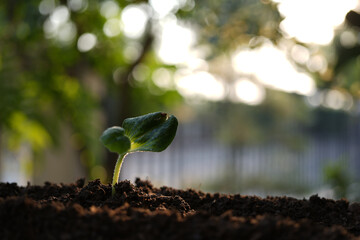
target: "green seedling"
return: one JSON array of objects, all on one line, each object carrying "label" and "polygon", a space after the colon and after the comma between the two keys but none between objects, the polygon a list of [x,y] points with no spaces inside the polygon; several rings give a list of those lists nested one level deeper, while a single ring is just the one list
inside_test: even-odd
[{"label": "green seedling", "polygon": [[160,152],[166,149],[170,144],[174,138],[177,130],[178,122],[175,116],[160,112],[156,112],[132,118],[125,119],[123,123],[122,127],[115,126],[105,130],[100,138],[101,141],[108,150],[119,154],[114,171],[112,183],[112,194],[115,195],[115,185],[118,181],[122,164],[124,159],[127,154],[135,152],[151,151],[152,152]]}]

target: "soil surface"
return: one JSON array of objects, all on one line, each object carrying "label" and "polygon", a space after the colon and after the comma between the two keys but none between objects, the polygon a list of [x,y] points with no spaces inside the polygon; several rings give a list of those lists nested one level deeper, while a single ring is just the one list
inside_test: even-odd
[{"label": "soil surface", "polygon": [[55,184],[46,182],[44,186],[32,186],[20,187],[13,183],[0,183],[0,239],[125,239],[190,239],[194,240],[211,239],[249,239],[253,240],[270,239],[324,239],[328,240],[339,239],[360,239],[360,203],[350,203],[345,200],[336,201],[329,199],[320,198],[316,195],[303,200],[286,197],[273,197],[261,198],[254,196],[215,194],[211,194],[193,190],[179,190],[167,187],[156,188],[152,186],[150,182],[137,179],[134,185],[127,181],[123,181],[116,185],[116,194],[111,197],[111,186],[101,184],[99,180],[91,181],[85,187],[83,178],[72,184]]}]

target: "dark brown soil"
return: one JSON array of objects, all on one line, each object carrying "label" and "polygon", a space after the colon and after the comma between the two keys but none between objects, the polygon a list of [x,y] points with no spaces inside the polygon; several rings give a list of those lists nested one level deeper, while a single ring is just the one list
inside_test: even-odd
[{"label": "dark brown soil", "polygon": [[154,188],[149,181],[136,180],[136,186],[125,180],[116,185],[116,195],[112,198],[110,185],[103,185],[97,179],[84,186],[84,180],[80,179],[74,184],[57,184],[47,183],[43,186],[32,186],[20,187],[13,183],[0,183],[0,239],[138,239],[191,239],[195,240],[210,239],[249,239],[253,240],[268,239],[299,239],[303,240],[312,239],[359,239],[360,231],[360,204],[356,203],[350,204],[345,200],[336,201],[315,196],[301,200],[285,197],[274,197],[262,198],[250,196],[214,194],[210,194],[192,190],[179,190],[166,187]]}]

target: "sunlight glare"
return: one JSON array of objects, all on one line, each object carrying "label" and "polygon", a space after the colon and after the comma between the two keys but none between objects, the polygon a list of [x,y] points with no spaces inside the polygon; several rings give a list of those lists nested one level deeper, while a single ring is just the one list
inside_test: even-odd
[{"label": "sunlight glare", "polygon": [[195,73],[184,74],[177,72],[175,76],[175,82],[177,89],[180,93],[182,95],[186,97],[195,98],[199,97],[211,101],[217,101],[222,100],[225,96],[225,88],[221,80],[217,79],[216,77],[209,73],[204,71],[193,72]]},{"label": "sunlight glare", "polygon": [[186,62],[191,57],[191,48],[194,44],[196,40],[194,31],[190,28],[178,24],[176,20],[169,20],[165,21],[162,27],[160,37],[161,35],[160,41],[157,45],[157,54],[161,61],[167,64],[177,64]]},{"label": "sunlight glare", "polygon": [[290,62],[287,58],[285,53],[268,43],[256,49],[251,50],[251,49],[240,50],[233,56],[233,68],[240,74],[248,74],[257,77],[258,81],[259,81],[268,87],[292,93],[296,93],[304,95],[309,95],[313,94],[316,88],[313,79],[308,75],[304,73],[299,73]]},{"label": "sunlight glare", "polygon": [[257,84],[256,84],[252,81],[245,79],[238,79],[235,83],[235,98],[230,100],[232,100],[238,102],[242,102],[251,105],[257,105],[259,104],[264,100],[265,96],[265,91],[263,87]]},{"label": "sunlight glare", "polygon": [[358,0],[313,0],[282,0],[278,6],[279,12],[286,18],[281,22],[280,27],[288,36],[290,38],[294,37],[300,41],[306,43],[313,43],[325,45],[330,43],[334,36],[334,28],[343,23],[346,13],[357,6]]},{"label": "sunlight glare", "polygon": [[150,0],[149,2],[152,7],[159,18],[161,18],[176,10],[177,9],[179,4],[177,0]]},{"label": "sunlight glare", "polygon": [[149,17],[144,5],[129,5],[122,11],[121,18],[123,29],[125,36],[129,37],[130,38],[140,38],[143,34],[145,30]]}]

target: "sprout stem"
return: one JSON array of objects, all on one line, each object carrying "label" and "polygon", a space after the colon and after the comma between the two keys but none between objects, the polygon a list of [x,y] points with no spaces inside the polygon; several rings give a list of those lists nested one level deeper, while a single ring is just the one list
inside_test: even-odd
[{"label": "sprout stem", "polygon": [[124,154],[120,154],[117,160],[114,171],[113,175],[112,188],[112,195],[116,194],[115,193],[115,184],[119,182],[118,181],[119,177],[122,164],[124,159],[127,154],[126,153]]}]

